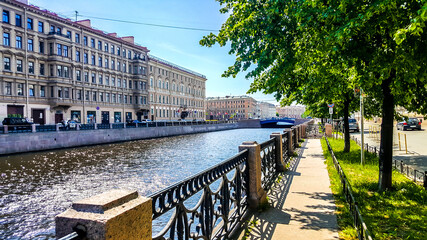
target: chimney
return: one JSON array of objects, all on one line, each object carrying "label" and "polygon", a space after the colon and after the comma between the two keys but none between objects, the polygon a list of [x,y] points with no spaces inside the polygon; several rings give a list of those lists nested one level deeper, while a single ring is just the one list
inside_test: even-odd
[{"label": "chimney", "polygon": [[77,23],[84,26],[92,28],[91,27],[91,23],[89,19],[84,20],[76,21],[76,23]]},{"label": "chimney", "polygon": [[108,33],[108,35],[113,37],[117,37],[117,33]]},{"label": "chimney", "polygon": [[132,36],[125,36],[127,37],[122,37],[121,39],[129,43],[134,44],[134,37]]}]

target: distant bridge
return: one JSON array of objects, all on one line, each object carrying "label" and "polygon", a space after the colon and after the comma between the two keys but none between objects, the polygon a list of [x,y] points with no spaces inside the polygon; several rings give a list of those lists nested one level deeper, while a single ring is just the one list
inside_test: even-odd
[{"label": "distant bridge", "polygon": [[261,127],[264,128],[289,128],[295,125],[295,118],[274,118],[270,119],[264,119],[260,121]]}]

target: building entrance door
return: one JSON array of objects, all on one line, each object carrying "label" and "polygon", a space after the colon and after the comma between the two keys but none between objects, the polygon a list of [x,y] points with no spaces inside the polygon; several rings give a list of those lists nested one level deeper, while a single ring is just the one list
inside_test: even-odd
[{"label": "building entrance door", "polygon": [[107,111],[103,111],[101,112],[102,120],[102,124],[109,124],[110,122],[109,112]]},{"label": "building entrance door", "polygon": [[33,122],[36,124],[44,125],[45,123],[45,110],[43,109],[32,109],[32,114]]},{"label": "building entrance door", "polygon": [[60,114],[56,113],[58,114],[55,114],[55,124],[60,123],[62,122],[63,118],[63,114],[62,113]]}]

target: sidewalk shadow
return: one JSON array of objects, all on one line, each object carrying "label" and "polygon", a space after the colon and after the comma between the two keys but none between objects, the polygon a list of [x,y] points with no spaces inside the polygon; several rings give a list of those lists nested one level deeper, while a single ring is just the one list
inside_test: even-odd
[{"label": "sidewalk shadow", "polygon": [[[275,183],[267,194],[269,199],[269,204],[270,208],[260,213],[256,213],[250,216],[252,224],[247,223],[243,228],[252,228],[249,235],[244,239],[259,240],[271,240],[278,224],[289,224],[290,220],[290,214],[286,213],[283,209],[284,204],[294,177],[302,175],[296,171],[301,159],[306,157],[302,156],[306,148],[307,140],[302,145],[302,147],[297,149],[298,153],[298,157],[292,162],[289,168],[286,172],[279,174],[279,179],[281,176],[281,180]],[[241,232],[240,237],[245,236]],[[256,221],[255,227],[252,222]],[[244,229],[242,229],[243,233]]]}]

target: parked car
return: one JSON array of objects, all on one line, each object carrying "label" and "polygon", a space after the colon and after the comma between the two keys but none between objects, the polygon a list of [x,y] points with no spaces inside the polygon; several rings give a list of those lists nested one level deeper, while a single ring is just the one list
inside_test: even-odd
[{"label": "parked car", "polygon": [[5,118],[2,123],[3,125],[7,125],[11,130],[31,130],[31,124],[33,123],[28,122],[25,118],[11,117],[9,118]]},{"label": "parked car", "polygon": [[421,121],[418,120],[418,118],[408,118],[401,122],[397,123],[397,130],[402,130],[404,131],[409,129],[414,130],[414,129],[421,130]]},{"label": "parked car", "polygon": [[[353,118],[350,118],[348,119],[349,123],[349,132],[360,132],[359,126],[357,120]],[[340,123],[340,128],[344,133],[344,123],[342,120]]]}]

